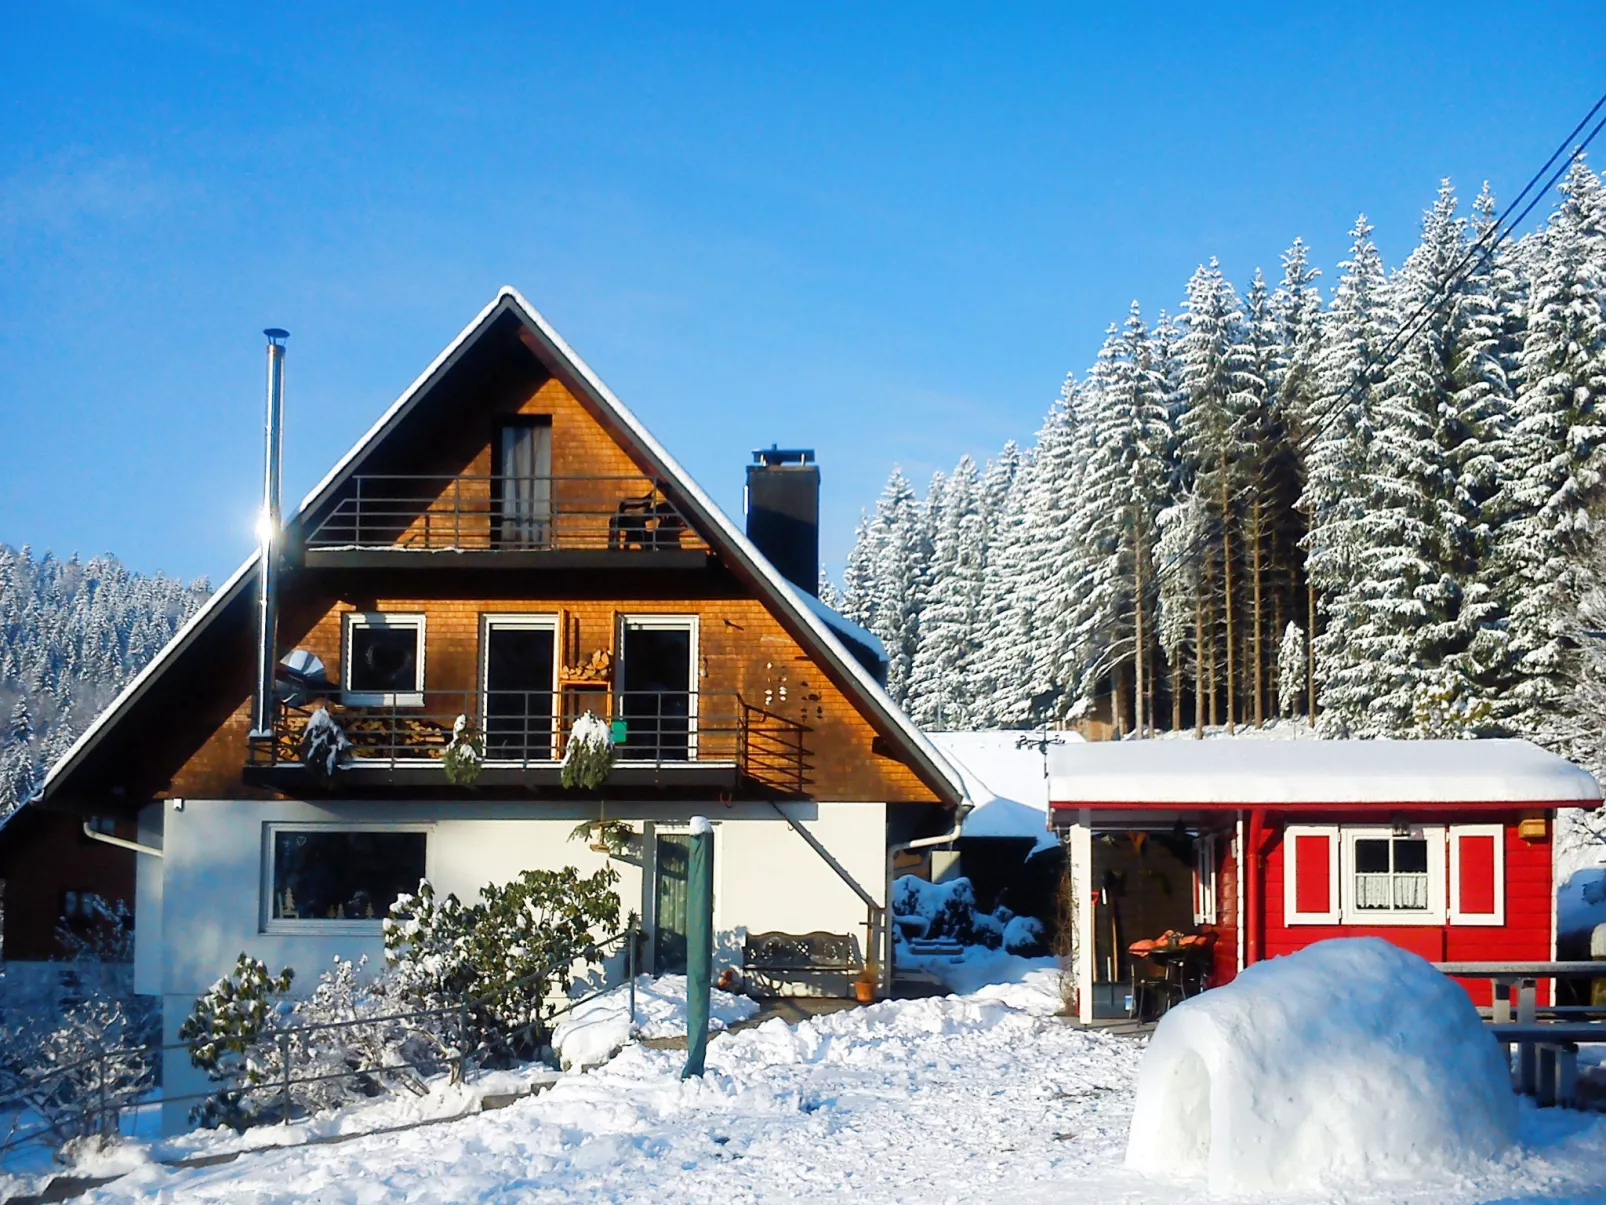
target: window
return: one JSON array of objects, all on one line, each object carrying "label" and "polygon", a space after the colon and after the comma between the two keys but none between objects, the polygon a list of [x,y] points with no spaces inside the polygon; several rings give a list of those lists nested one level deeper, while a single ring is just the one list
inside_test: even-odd
[{"label": "window", "polygon": [[623,724],[618,753],[621,760],[661,761],[686,761],[696,758],[698,623],[696,616],[630,615],[621,618],[618,660],[615,675],[615,721]]},{"label": "window", "polygon": [[487,755],[491,760],[542,761],[554,759],[554,706],[558,677],[558,617],[554,615],[487,615],[482,617],[482,674],[483,692],[482,727]]},{"label": "window", "polygon": [[265,880],[270,888],[265,915],[269,929],[342,926],[360,929],[377,928],[398,896],[415,891],[426,874],[427,833],[422,829],[313,827],[268,825]]},{"label": "window", "polygon": [[1350,924],[1443,924],[1445,917],[1445,835],[1442,826],[1349,826],[1343,829],[1343,920]]},{"label": "window", "polygon": [[61,892],[60,918],[71,926],[76,928],[101,916],[110,915],[111,909],[97,892],[84,889],[68,889]]},{"label": "window", "polygon": [[345,621],[343,701],[349,704],[419,706],[423,705],[425,619],[423,615],[347,613]]}]

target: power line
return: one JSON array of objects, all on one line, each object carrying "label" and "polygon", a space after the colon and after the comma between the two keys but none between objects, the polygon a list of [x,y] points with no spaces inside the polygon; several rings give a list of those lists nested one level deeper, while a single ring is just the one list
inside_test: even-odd
[{"label": "power line", "polygon": [[[1606,93],[1602,94],[1507,206],[1496,222],[1477,239],[1455,266],[1440,293],[1423,301],[1379,353],[1368,352],[1353,381],[1293,446],[1296,456],[1304,456],[1366,383],[1373,370],[1387,368],[1397,347],[1411,340],[1453,297],[1452,289],[1462,281],[1468,264],[1481,254],[1485,263],[1606,127],[1605,117],[1572,150],[1516,216],[1510,216],[1563,154],[1574,139],[1606,104]],[[1213,519],[1208,530],[1152,573],[1151,584],[1156,587],[1220,536],[1225,516]],[[1265,483],[1260,478],[1263,468],[1254,481],[1236,490],[1228,499],[1229,507]]]}]

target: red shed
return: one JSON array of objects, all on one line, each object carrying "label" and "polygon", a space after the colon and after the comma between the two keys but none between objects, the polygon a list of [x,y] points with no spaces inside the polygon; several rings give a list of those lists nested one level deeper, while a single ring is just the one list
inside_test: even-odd
[{"label": "red shed", "polygon": [[[1126,1015],[1154,960],[1133,955],[1129,947],[1172,930],[1207,942],[1197,973],[1211,985],[1228,981],[1244,966],[1334,936],[1379,935],[1432,961],[1547,960],[1555,958],[1554,812],[1561,807],[1597,807],[1602,791],[1589,772],[1526,741],[1352,741],[1226,739],[1109,742],[1059,745],[1049,749],[1051,822],[1066,835],[1078,901],[1078,997],[1082,1018]],[[1467,983],[1477,1003],[1488,1003],[1488,985]]]}]

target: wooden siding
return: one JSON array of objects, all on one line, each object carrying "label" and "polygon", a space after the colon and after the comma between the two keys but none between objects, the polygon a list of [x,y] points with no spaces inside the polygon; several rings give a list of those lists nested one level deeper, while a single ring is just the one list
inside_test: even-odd
[{"label": "wooden siding", "polygon": [[[552,581],[522,594],[459,599],[434,593],[393,592],[400,583],[390,581],[385,592],[286,598],[281,615],[281,649],[304,648],[319,656],[337,678],[342,664],[342,614],[351,610],[425,614],[425,690],[477,690],[480,682],[481,617],[485,614],[567,615],[570,632],[563,656],[572,663],[601,648],[613,651],[620,614],[696,615],[699,622],[698,689],[709,692],[739,692],[747,702],[804,725],[809,766],[808,797],[825,801],[934,802],[936,798],[906,765],[871,750],[876,732],[757,599],[738,597],[656,597],[646,594],[580,598],[554,590]],[[249,797],[241,779],[249,720],[249,696],[241,693],[231,715],[174,777],[167,794],[179,797]],[[346,582],[374,576],[352,574]]]},{"label": "wooden siding", "polygon": [[[1552,853],[1550,840],[1528,841],[1517,836],[1518,814],[1507,815],[1479,813],[1467,816],[1467,823],[1502,823],[1504,832],[1505,920],[1504,925],[1286,925],[1283,894],[1288,842],[1279,840],[1267,856],[1265,872],[1265,958],[1290,953],[1320,940],[1336,937],[1378,936],[1432,961],[1546,960],[1551,957]],[[1322,816],[1320,824],[1376,824],[1376,815],[1360,814],[1349,816]],[[1486,981],[1463,981],[1475,1003],[1489,1004],[1490,989]],[[1437,814],[1412,821],[1430,824],[1455,824],[1453,815]],[[1445,871],[1448,891],[1448,862]]]},{"label": "wooden siding", "polygon": [[[82,832],[83,817],[42,811],[31,807],[11,820],[0,853],[0,874],[4,895],[3,959],[25,961],[59,958],[66,954],[55,935],[65,891],[94,891],[109,903],[123,902],[132,914],[135,902],[135,853],[91,839]],[[133,841],[137,833],[131,820],[118,823],[115,835]]]}]

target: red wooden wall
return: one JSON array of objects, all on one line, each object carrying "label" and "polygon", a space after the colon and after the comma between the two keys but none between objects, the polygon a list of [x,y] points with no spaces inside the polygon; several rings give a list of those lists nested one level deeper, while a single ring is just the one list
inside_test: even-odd
[{"label": "red wooden wall", "polygon": [[[1266,858],[1264,957],[1287,954],[1320,940],[1337,937],[1378,936],[1433,961],[1549,960],[1552,956],[1552,850],[1548,832],[1543,840],[1524,840],[1517,835],[1518,814],[1469,813],[1464,817],[1421,817],[1418,823],[1499,823],[1503,825],[1505,908],[1503,925],[1421,925],[1285,924],[1284,887],[1289,843],[1279,839]],[[1375,813],[1349,816],[1323,816],[1314,822],[1325,824],[1377,824]],[[1490,1004],[1491,990],[1487,980],[1462,981],[1476,1003]],[[1463,896],[1463,907],[1478,905],[1476,896]],[[1549,988],[1541,988],[1541,1002],[1547,998]],[[1295,890],[1308,889],[1302,877]],[[1444,873],[1448,890],[1449,866]]]}]

